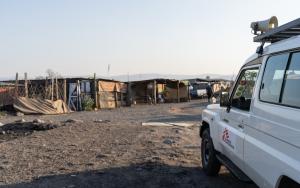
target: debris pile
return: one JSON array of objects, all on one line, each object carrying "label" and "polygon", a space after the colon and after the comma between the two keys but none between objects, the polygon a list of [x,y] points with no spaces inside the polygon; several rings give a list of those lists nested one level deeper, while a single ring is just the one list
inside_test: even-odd
[{"label": "debris pile", "polygon": [[0,142],[6,141],[18,138],[19,137],[23,137],[31,134],[36,131],[44,131],[56,128],[59,126],[51,122],[47,122],[43,120],[39,119],[36,119],[31,122],[26,122],[26,120],[22,118],[22,119],[17,121],[14,123],[6,124],[2,124],[4,125],[0,126]]}]

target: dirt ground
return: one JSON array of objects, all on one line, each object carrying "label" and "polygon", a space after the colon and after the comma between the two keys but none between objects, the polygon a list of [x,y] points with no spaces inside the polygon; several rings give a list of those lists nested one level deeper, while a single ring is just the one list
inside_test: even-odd
[{"label": "dirt ground", "polygon": [[[253,184],[249,184],[238,181],[224,167],[218,177],[208,177],[202,172],[200,158],[200,150],[199,125],[201,121],[201,112],[204,107],[198,100],[189,103],[148,105],[140,105],[129,108],[123,108],[111,110],[104,110],[93,112],[77,112],[66,115],[50,116],[23,116],[24,122],[15,123],[23,117],[8,115],[0,120],[5,125],[1,127],[0,142],[0,187],[14,188],[19,187],[39,187],[44,188],[53,187],[57,188],[92,187],[201,187],[220,187],[224,188],[231,187],[257,187]],[[194,125],[190,127],[170,126],[142,126],[142,122],[150,122],[187,123]],[[45,121],[42,127],[37,123],[30,123],[37,118]]]}]

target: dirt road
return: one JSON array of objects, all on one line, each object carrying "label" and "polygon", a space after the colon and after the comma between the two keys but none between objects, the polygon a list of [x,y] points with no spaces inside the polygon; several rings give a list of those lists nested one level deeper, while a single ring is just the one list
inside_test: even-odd
[{"label": "dirt road", "polygon": [[[52,130],[38,130],[23,132],[12,137],[7,137],[7,133],[0,135],[0,187],[7,187],[11,188],[20,187],[97,187],[194,187],[256,187],[255,185],[243,183],[237,180],[224,168],[218,177],[210,178],[204,175],[201,169],[200,160],[200,139],[198,135],[202,108],[199,101],[194,101],[190,103],[136,106],[131,108],[123,108],[112,110],[105,110],[94,112],[83,112],[57,116],[25,116],[24,118],[28,123],[37,118],[56,125]],[[170,126],[142,126],[143,122],[189,123],[190,127]],[[4,124],[12,123],[20,119],[20,117],[8,116],[0,120]],[[21,128],[23,123],[20,123]]]}]

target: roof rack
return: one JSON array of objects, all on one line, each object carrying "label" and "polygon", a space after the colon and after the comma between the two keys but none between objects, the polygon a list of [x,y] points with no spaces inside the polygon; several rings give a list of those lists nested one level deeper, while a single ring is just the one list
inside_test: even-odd
[{"label": "roof rack", "polygon": [[287,39],[294,36],[300,35],[300,18],[299,18],[295,20],[287,23],[283,25],[273,29],[260,35],[254,37],[253,40],[255,42],[268,42],[272,43]]}]

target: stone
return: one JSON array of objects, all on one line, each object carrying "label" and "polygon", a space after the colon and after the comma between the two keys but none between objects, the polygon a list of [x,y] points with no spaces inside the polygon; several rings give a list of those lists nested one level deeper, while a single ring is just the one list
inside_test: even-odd
[{"label": "stone", "polygon": [[37,123],[44,124],[46,122],[43,120],[39,119],[35,119],[34,118],[33,123]]},{"label": "stone", "polygon": [[171,145],[172,144],[176,142],[170,139],[166,139],[162,142],[165,144]]},{"label": "stone", "polygon": [[17,111],[16,116],[20,117],[24,116],[24,113],[18,112]]},{"label": "stone", "polygon": [[17,123],[25,123],[26,121],[23,117],[22,119],[15,121]]},{"label": "stone", "polygon": [[94,123],[109,123],[111,121],[109,120],[104,120],[98,119],[100,120],[94,120]]},{"label": "stone", "polygon": [[68,123],[83,123],[83,120],[71,119],[69,119],[64,122]]}]

